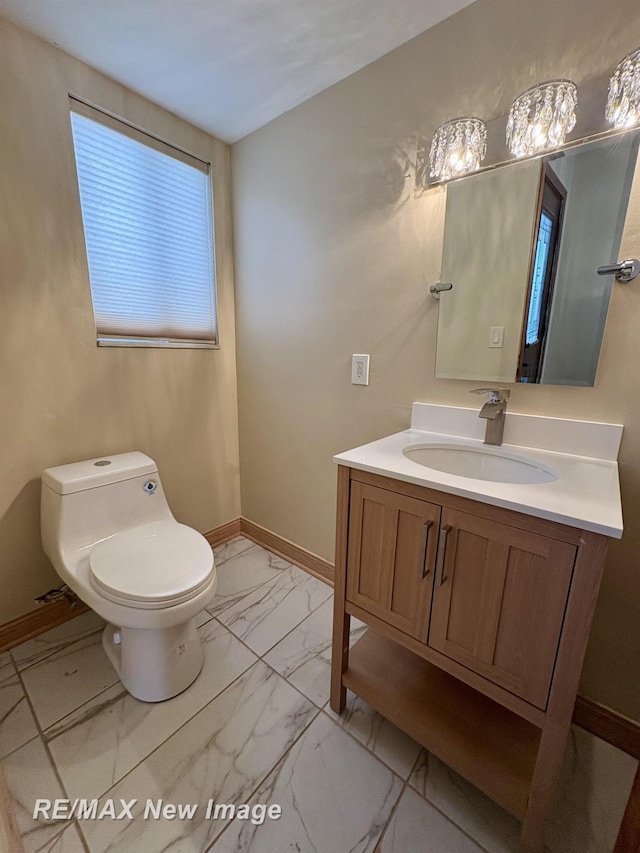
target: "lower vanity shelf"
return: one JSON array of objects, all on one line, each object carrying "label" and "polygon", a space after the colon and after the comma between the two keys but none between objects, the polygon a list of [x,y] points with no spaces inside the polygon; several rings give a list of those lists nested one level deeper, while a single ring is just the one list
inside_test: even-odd
[{"label": "lower vanity shelf", "polygon": [[524,819],[541,735],[540,729],[447,673],[394,642],[377,634],[370,628],[350,650],[348,667],[342,676],[343,684],[363,699],[430,752],[458,772],[519,819]]}]

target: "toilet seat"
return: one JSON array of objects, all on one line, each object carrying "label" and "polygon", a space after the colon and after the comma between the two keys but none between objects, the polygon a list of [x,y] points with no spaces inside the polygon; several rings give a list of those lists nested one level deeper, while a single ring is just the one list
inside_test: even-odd
[{"label": "toilet seat", "polygon": [[97,544],[92,550],[89,558],[90,580],[95,590],[110,600],[126,606],[147,609],[157,609],[182,603],[196,596],[209,584],[214,573],[212,549],[206,539],[194,530],[173,520],[157,521],[121,532]]}]

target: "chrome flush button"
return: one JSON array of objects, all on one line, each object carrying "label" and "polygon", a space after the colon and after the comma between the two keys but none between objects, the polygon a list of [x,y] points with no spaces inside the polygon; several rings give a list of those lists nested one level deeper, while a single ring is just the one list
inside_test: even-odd
[{"label": "chrome flush button", "polygon": [[158,484],[156,480],[152,479],[146,481],[143,485],[143,490],[148,494],[154,494],[157,488]]}]

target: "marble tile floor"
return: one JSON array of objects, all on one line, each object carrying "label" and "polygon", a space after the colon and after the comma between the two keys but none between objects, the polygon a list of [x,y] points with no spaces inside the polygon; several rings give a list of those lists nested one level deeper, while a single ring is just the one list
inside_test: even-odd
[{"label": "marble tile floor", "polygon": [[[212,607],[196,619],[205,652],[204,668],[196,682],[181,695],[160,704],[140,703],[124,691],[101,648],[102,619],[90,612],[0,655],[0,759],[24,850],[30,853],[206,853],[280,853],[287,850],[311,853],[513,853],[517,850],[518,822],[351,693],[344,713],[339,718],[328,707],[332,608],[332,588],[247,540],[240,537],[215,550],[220,587]],[[569,742],[557,800],[547,826],[546,842],[551,853],[611,853],[638,762],[575,727]],[[131,819],[32,819],[36,798],[99,799],[99,808],[136,800]],[[192,814],[144,818],[146,802],[191,806]],[[245,805],[255,821],[206,814],[209,803]],[[280,805],[281,818],[260,820],[262,805]],[[352,641],[367,628],[353,619]]]}]

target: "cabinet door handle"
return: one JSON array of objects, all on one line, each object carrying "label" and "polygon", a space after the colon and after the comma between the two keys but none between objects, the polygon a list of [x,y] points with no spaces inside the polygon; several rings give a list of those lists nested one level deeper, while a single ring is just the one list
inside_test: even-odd
[{"label": "cabinet door handle", "polygon": [[440,533],[438,545],[436,565],[436,587],[440,587],[445,582],[446,578],[444,574],[444,566],[448,533],[451,531],[453,525],[447,524],[440,529]]},{"label": "cabinet door handle", "polygon": [[427,544],[428,540],[429,530],[433,524],[433,520],[427,520],[423,526],[423,533],[418,566],[419,578],[421,580],[425,578],[429,571],[428,567],[425,565],[426,561]]}]

